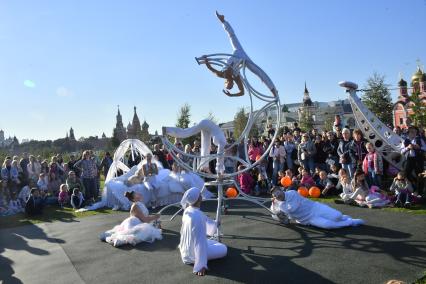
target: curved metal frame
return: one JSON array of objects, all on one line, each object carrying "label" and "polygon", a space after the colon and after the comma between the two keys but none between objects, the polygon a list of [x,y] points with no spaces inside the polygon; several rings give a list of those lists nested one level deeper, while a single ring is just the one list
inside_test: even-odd
[{"label": "curved metal frame", "polygon": [[376,149],[382,153],[383,158],[395,167],[399,169],[403,169],[406,161],[405,157],[400,153],[400,147],[404,140],[400,136],[396,134],[382,122],[365,106],[357,95],[358,90],[356,89],[357,85],[355,83],[345,82],[341,82],[340,85],[346,88],[349,95],[349,99],[355,119],[364,135],[367,140],[374,145]]},{"label": "curved metal frame", "polygon": [[[269,155],[274,143],[270,143],[265,151],[257,161],[251,164],[248,154],[248,135],[253,125],[261,114],[270,109],[276,108],[276,123],[278,128],[281,122],[281,106],[279,96],[272,95],[272,96],[265,95],[256,90],[249,82],[246,75],[246,64],[245,59],[241,59],[240,63],[235,67],[237,72],[241,74],[244,87],[247,91],[250,101],[250,111],[247,123],[241,135],[231,144],[226,146],[223,153],[212,154],[204,157],[204,163],[196,165],[196,161],[201,158],[199,156],[186,153],[172,144],[166,136],[161,136],[161,141],[173,158],[176,163],[184,170],[195,173],[202,177],[207,178],[215,179],[215,181],[206,183],[206,185],[217,185],[217,199],[208,199],[204,201],[217,201],[216,219],[217,225],[217,231],[214,238],[220,242],[221,230],[221,214],[225,207],[222,201],[231,200],[241,200],[253,203],[265,209],[272,214],[271,210],[264,204],[271,199],[248,196],[241,190],[234,177],[255,167],[264,159]],[[245,165],[245,169],[231,173],[226,173],[218,175],[202,172],[201,168],[206,164],[213,160],[219,158],[228,158],[241,163]],[[228,59],[235,56],[231,54],[220,53],[204,56],[199,58],[195,58],[198,64],[204,64],[207,60],[212,64],[223,68],[230,67],[227,63]],[[237,156],[226,155],[225,152],[232,147],[238,146],[244,140],[245,154],[245,161]],[[234,185],[238,192],[238,197],[230,199],[223,196],[223,186],[230,184]],[[181,208],[168,220],[172,221],[182,210],[180,203],[175,203],[164,207],[159,212],[160,215],[166,210],[172,207],[177,207]],[[254,115],[253,102],[253,97],[267,103],[258,111]],[[185,157],[194,159],[194,164],[192,168],[180,158]],[[273,142],[277,137],[278,131],[276,131],[272,139]],[[260,70],[262,69],[256,65]]]}]

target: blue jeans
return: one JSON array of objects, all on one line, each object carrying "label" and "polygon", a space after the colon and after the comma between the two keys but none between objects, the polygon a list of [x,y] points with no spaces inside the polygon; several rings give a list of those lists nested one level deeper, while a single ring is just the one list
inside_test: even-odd
[{"label": "blue jeans", "polygon": [[278,160],[274,160],[273,163],[273,168],[272,179],[273,185],[276,185],[277,184],[277,180],[278,172],[280,169],[280,161]]},{"label": "blue jeans", "polygon": [[348,175],[349,175],[351,180],[353,179],[355,172],[355,168],[354,164],[350,163],[348,164],[341,164],[341,167],[347,171]]},{"label": "blue jeans", "polygon": [[309,171],[311,175],[313,175],[315,171],[314,164],[314,160],[313,158],[309,158],[307,159],[306,159],[302,161],[303,167]]},{"label": "blue jeans", "polygon": [[288,169],[291,169],[293,172],[294,164],[294,163],[291,157],[290,156],[289,154],[286,159],[286,161]]},{"label": "blue jeans", "polygon": [[368,172],[368,175],[366,176],[367,182],[370,187],[374,185],[380,187],[381,185],[381,176],[377,174],[373,171],[374,172]]},{"label": "blue jeans", "polygon": [[96,182],[96,178],[83,178],[82,181],[85,188],[85,198],[88,200],[92,198],[97,198],[96,193],[97,186]]}]

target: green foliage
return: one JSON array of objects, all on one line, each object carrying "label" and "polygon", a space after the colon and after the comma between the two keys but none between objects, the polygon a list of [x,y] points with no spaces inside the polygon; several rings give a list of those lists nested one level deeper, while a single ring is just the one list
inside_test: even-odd
[{"label": "green foliage", "polygon": [[179,109],[178,116],[176,126],[177,127],[184,128],[188,128],[190,123],[190,115],[191,117],[190,110],[190,105],[186,103]]},{"label": "green foliage", "polygon": [[368,78],[366,84],[365,89],[368,89],[362,97],[362,101],[372,113],[374,113],[384,124],[388,125],[392,125],[393,117],[393,106],[390,92],[388,89],[389,85],[385,83],[385,76],[375,73],[370,77]]},{"label": "green foliage", "polygon": [[333,129],[334,122],[334,118],[332,114],[326,114],[324,121],[323,130],[328,131],[332,131]]},{"label": "green foliage", "polygon": [[[190,109],[191,109],[189,104],[187,103],[186,103],[179,109],[178,116],[176,126],[177,127],[184,128],[188,128],[190,124],[190,116],[191,118]],[[183,145],[190,144],[192,144],[195,137],[189,137],[187,138],[181,140],[181,141]]]},{"label": "green foliage", "polygon": [[[233,134],[235,139],[239,139],[238,138],[242,133],[245,128],[248,121],[248,113],[245,112],[244,108],[240,108],[234,117],[234,132]],[[259,135],[259,130],[255,124],[254,124],[251,129],[249,133],[249,137],[258,137]]]},{"label": "green foliage", "polygon": [[121,142],[118,136],[118,134],[116,128],[114,128],[113,133],[111,140],[111,144],[113,147],[117,147],[119,146]]},{"label": "green foliage", "polygon": [[284,104],[282,107],[282,111],[283,113],[287,112],[288,114],[289,110],[288,108],[287,105]]},{"label": "green foliage", "polygon": [[412,108],[413,114],[409,115],[414,125],[419,127],[422,126],[426,126],[426,107],[422,102],[420,98],[420,92],[416,92],[411,95],[410,99],[413,104],[415,104],[410,108]]},{"label": "green foliage", "polygon": [[303,111],[301,114],[301,116],[299,122],[299,127],[303,130],[307,132],[311,130],[313,128],[314,122],[312,116],[309,111]]},{"label": "green foliage", "polygon": [[244,108],[240,108],[234,117],[234,132],[233,134],[235,139],[238,139],[239,135],[240,136],[244,129],[246,125],[248,120],[248,116],[245,112]]}]

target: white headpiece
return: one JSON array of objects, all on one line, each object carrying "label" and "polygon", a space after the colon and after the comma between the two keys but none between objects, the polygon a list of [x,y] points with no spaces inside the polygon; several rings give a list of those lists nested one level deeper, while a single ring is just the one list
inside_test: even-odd
[{"label": "white headpiece", "polygon": [[193,204],[196,203],[201,193],[201,190],[195,187],[193,187],[191,188],[185,192],[181,200],[181,204],[184,209],[188,206]]}]

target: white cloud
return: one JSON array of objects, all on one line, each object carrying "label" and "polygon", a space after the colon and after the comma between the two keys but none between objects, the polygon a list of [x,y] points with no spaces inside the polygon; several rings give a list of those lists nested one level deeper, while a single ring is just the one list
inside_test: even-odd
[{"label": "white cloud", "polygon": [[74,95],[72,91],[69,89],[63,86],[61,86],[57,88],[56,93],[58,96],[63,97],[69,97]]}]

